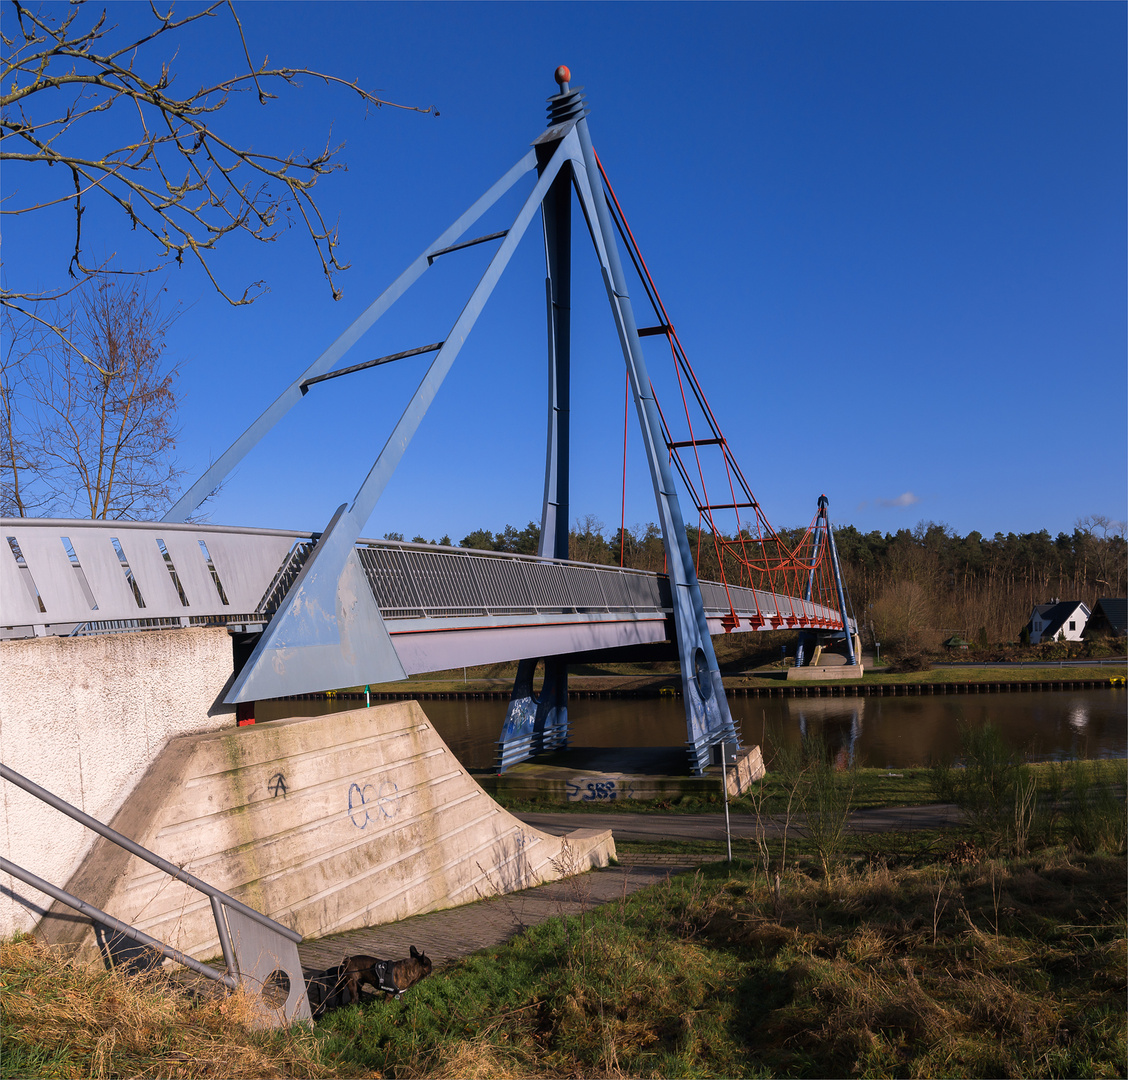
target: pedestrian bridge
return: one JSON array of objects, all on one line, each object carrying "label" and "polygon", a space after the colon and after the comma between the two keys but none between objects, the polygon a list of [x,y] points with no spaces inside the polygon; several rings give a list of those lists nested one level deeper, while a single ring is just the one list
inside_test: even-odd
[{"label": "pedestrian bridge", "polygon": [[[852,625],[824,496],[798,545],[784,544],[765,516],[708,402],[591,140],[585,96],[562,65],[553,75],[559,91],[548,98],[547,127],[503,175],[420,253],[320,355],[293,373],[292,381],[181,496],[160,523],[5,521],[0,556],[0,636],[119,632],[154,627],[222,624],[259,637],[224,694],[225,703],[238,704],[309,691],[401,679],[410,674],[499,661],[520,661],[502,739],[501,766],[567,742],[567,665],[578,655],[665,642],[676,644],[693,769],[702,773],[718,746],[739,744],[710,637],[722,632],[797,628],[796,666],[802,666],[817,630],[844,635],[848,663],[857,667]],[[543,227],[548,351],[545,477],[537,557],[362,540],[379,500],[527,230],[538,219]],[[571,562],[569,552],[571,383],[572,235],[573,197],[580,205],[626,365],[626,417],[633,398],[665,553],[665,575]],[[319,384],[432,353],[429,364],[352,501],[341,505],[319,535],[193,525],[187,522],[248,454]],[[434,264],[486,244],[493,254],[451,323],[420,319],[421,345],[390,352],[382,318]],[[717,541],[730,532],[737,540],[717,545],[741,566],[738,577],[784,593],[699,580],[679,497],[680,488]],[[684,417],[661,409],[642,341],[664,339]],[[491,212],[507,192],[526,190],[515,217]],[[368,358],[344,362],[363,339]],[[535,662],[544,661],[540,685],[534,692]]]},{"label": "pedestrian bridge", "polygon": [[[219,526],[47,519],[0,519],[0,638],[87,635],[226,624],[233,633],[263,631],[298,577],[320,534]],[[555,559],[362,538],[355,547],[365,580],[405,672],[411,674],[481,664],[674,641],[673,604],[667,575]],[[702,580],[700,588],[710,633],[800,628],[842,631],[842,615],[830,607],[775,593]]]}]

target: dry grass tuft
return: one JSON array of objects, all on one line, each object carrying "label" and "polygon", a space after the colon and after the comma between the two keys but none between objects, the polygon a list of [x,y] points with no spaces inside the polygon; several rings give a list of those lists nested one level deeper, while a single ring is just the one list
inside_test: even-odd
[{"label": "dry grass tuft", "polygon": [[297,1027],[284,1032],[255,1032],[253,1025],[257,1007],[245,992],[194,1000],[163,973],[135,974],[86,968],[68,963],[62,950],[41,945],[31,936],[0,943],[0,965],[4,994],[2,1025],[5,1076],[95,1077],[249,1078],[326,1076],[328,1071],[316,1061],[316,1041],[308,1029]]},{"label": "dry grass tuft", "polygon": [[467,1080],[518,1080],[529,1075],[529,1069],[515,1053],[482,1039],[459,1043],[442,1056],[436,1067],[426,1071],[425,1075],[437,1077],[458,1077]]}]

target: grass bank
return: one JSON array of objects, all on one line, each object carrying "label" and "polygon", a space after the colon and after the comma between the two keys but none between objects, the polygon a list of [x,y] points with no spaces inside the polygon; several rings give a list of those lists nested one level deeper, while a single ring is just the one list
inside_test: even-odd
[{"label": "grass bank", "polygon": [[193,1005],[170,999],[157,987],[111,975],[74,972],[26,941],[4,946],[3,1076],[587,1077],[826,1076],[1123,1076],[1126,1053],[1125,858],[1057,849],[1021,857],[982,858],[950,839],[944,852],[894,868],[877,859],[824,876],[795,865],[769,881],[752,860],[711,866],[580,916],[552,920],[437,972],[398,1001],[376,1001],[330,1013],[315,1030],[255,1036],[234,1004]]},{"label": "grass bank", "polygon": [[644,1076],[1123,1076],[1125,1053],[1124,859],[1060,854],[1036,858],[889,869],[879,864],[821,879],[795,870],[770,886],[751,864],[715,865],[587,915],[537,926],[506,946],[467,958],[419,987],[404,1002],[344,1010],[324,1022],[325,1050],[342,1072],[372,1070],[388,1076]]}]

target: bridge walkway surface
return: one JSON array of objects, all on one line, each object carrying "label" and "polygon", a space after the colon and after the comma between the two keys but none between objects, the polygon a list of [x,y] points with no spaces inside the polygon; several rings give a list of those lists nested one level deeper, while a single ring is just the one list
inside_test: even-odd
[{"label": "bridge walkway surface", "polygon": [[[689,854],[619,854],[620,866],[603,868],[520,891],[391,923],[302,942],[297,949],[306,975],[339,964],[345,956],[361,954],[390,959],[406,957],[412,944],[425,953],[439,968],[473,952],[506,942],[524,930],[552,918],[571,915],[615,901],[668,879],[671,874],[691,870],[717,856]],[[610,828],[618,840],[724,840],[724,815],[520,813],[515,816],[542,831],[561,835],[576,828],[578,819],[589,828]],[[949,803],[923,806],[857,811],[850,815],[850,831],[867,834],[955,825],[960,821],[958,809]],[[757,824],[750,815],[731,816],[733,839],[751,839]],[[763,822],[770,836],[783,828],[780,819],[767,818]]]}]

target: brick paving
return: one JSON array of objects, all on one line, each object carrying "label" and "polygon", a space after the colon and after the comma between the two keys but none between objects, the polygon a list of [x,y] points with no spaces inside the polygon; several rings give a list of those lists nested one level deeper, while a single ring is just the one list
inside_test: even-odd
[{"label": "brick paving", "polygon": [[297,948],[306,974],[339,964],[346,955],[365,954],[391,960],[406,957],[412,944],[428,955],[438,968],[462,956],[507,941],[525,929],[549,919],[602,905],[668,879],[671,874],[686,868],[687,860],[650,866],[630,859],[631,865],[599,869],[559,881],[449,909],[414,916],[398,922],[340,933],[326,938],[303,941]]}]

